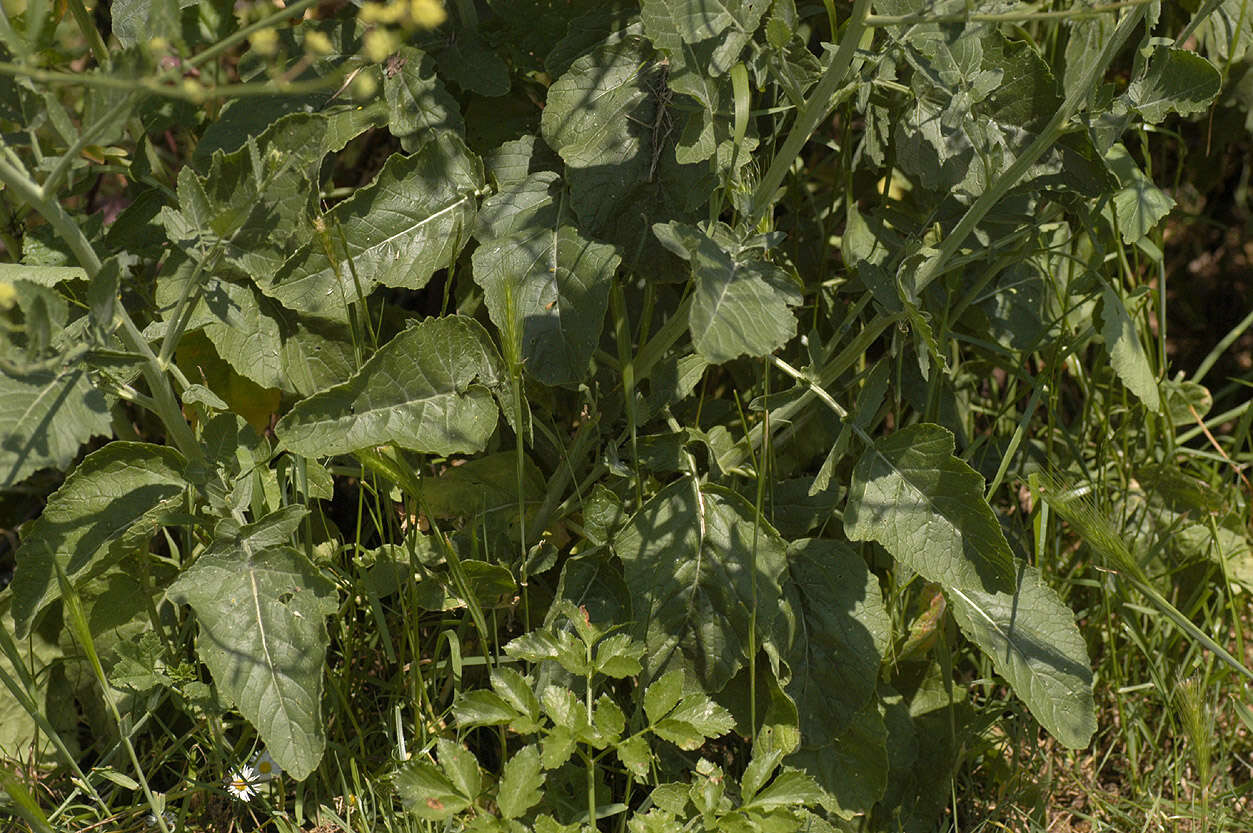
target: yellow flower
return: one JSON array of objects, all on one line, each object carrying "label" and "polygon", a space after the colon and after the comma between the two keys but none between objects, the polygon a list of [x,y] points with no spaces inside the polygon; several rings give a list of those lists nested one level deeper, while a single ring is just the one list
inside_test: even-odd
[{"label": "yellow flower", "polygon": [[392,32],[376,28],[366,32],[364,39],[364,48],[367,58],[374,62],[382,62],[400,46],[400,38]]},{"label": "yellow flower", "polygon": [[249,36],[249,41],[252,49],[262,55],[269,56],[276,53],[278,46],[278,33],[272,28],[267,28],[256,31]]},{"label": "yellow flower", "polygon": [[445,21],[447,16],[442,3],[438,0],[411,0],[410,7],[410,15],[413,22],[419,26],[426,28],[434,28],[440,25]]}]

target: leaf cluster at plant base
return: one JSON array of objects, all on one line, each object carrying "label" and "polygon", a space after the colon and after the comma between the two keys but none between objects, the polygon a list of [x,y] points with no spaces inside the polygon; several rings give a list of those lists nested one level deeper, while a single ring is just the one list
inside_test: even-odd
[{"label": "leaf cluster at plant base", "polygon": [[73,1],[16,3],[0,20],[0,481],[8,549],[0,553],[0,803],[37,830],[149,823],[160,830],[461,830],[505,833],[899,831],[1048,820],[1055,773],[1083,772],[1094,792],[1113,766],[1131,792],[1172,771],[1192,773],[1169,797],[1218,830],[1249,790],[1232,763],[1248,752],[1253,713],[1218,696],[1253,678],[1243,632],[1253,580],[1245,467],[1253,450],[1247,380],[1206,376],[1253,324],[1244,316],[1196,367],[1174,367],[1167,305],[1179,230],[1205,207],[1193,138],[1201,126],[1246,149],[1253,20],[1239,2],[1022,5],[944,0],[420,0],[270,5],[130,0],[89,9]]}]

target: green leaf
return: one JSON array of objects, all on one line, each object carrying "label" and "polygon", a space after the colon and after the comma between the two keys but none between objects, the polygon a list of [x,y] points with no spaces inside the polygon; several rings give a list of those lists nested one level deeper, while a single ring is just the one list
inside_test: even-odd
[{"label": "green leaf", "polygon": [[779,579],[786,565],[785,544],[767,523],[755,521],[753,508],[738,495],[715,487],[700,488],[686,478],[671,485],[649,500],[614,539],[614,549],[622,560],[636,618],[646,646],[644,666],[651,677],[675,667],[689,667],[709,691],[720,691],[748,660],[754,600],[760,599],[755,621],[759,632],[769,632],[780,591]]},{"label": "green leaf", "polygon": [[497,666],[491,670],[490,681],[493,690],[516,712],[534,721],[540,717],[540,704],[527,678],[513,669],[502,666]]},{"label": "green leaf", "polygon": [[651,723],[657,723],[676,706],[682,697],[685,676],[682,669],[675,669],[664,674],[646,688],[644,698],[644,704],[645,713]]},{"label": "green leaf", "polygon": [[1125,306],[1122,299],[1112,287],[1105,286],[1102,293],[1101,319],[1102,323],[1101,331],[1112,367],[1129,390],[1139,398],[1150,411],[1157,412],[1161,405],[1156,379],[1140,340],[1138,331]]},{"label": "green leaf", "polygon": [[464,91],[487,97],[497,97],[507,94],[510,88],[509,67],[499,55],[484,43],[477,33],[465,30],[439,51],[437,56],[440,72]]},{"label": "green leaf", "polygon": [[648,774],[652,761],[652,753],[646,738],[641,735],[636,735],[615,745],[615,752],[625,768],[638,780],[644,779]]},{"label": "green leaf", "polygon": [[58,266],[39,266],[16,263],[5,263],[0,265],[0,282],[24,281],[48,288],[52,288],[65,281],[88,281],[88,276],[85,270],[80,267]]},{"label": "green leaf", "polygon": [[709,69],[716,75],[722,74],[738,57],[758,27],[763,14],[771,4],[762,0],[641,0],[641,18],[646,32],[655,45],[675,55],[680,55],[683,46],[717,39],[708,64]]},{"label": "green leaf", "polygon": [[815,806],[826,797],[813,778],[800,771],[792,769],[785,769],[766,787],[755,795],[752,800],[744,805],[747,808],[767,809],[781,807]]},{"label": "green leaf", "polygon": [[947,429],[925,423],[907,427],[879,440],[864,452],[854,470],[844,517],[845,534],[853,541],[876,540],[896,559],[927,578],[947,586],[1006,588],[1013,587],[1013,557],[998,521],[983,496],[984,479],[967,464],[953,456],[954,437]]},{"label": "green leaf", "polygon": [[482,788],[481,775],[476,757],[462,745],[440,736],[437,740],[438,757],[440,765],[450,781],[462,795],[472,799],[476,797]]},{"label": "green leaf", "polygon": [[693,344],[699,355],[711,364],[720,364],[746,354],[751,357],[765,356],[780,348],[796,334],[796,320],[789,307],[801,302],[801,295],[784,270],[744,251],[736,251],[726,248],[732,231],[724,225],[715,230],[718,240],[684,224],[673,222],[653,226],[654,233],[669,249],[690,262],[695,286],[689,324]]},{"label": "green leaf", "polygon": [[1147,236],[1172,209],[1175,204],[1174,199],[1156,186],[1141,170],[1123,144],[1115,143],[1106,154],[1105,159],[1120,181],[1122,187],[1113,197],[1118,229],[1126,244],[1133,244]]},{"label": "green leaf", "polygon": [[515,753],[504,766],[497,795],[497,805],[501,816],[506,819],[518,818],[542,799],[543,795],[541,790],[547,775],[542,771],[539,751],[533,743]]},{"label": "green leaf", "polygon": [[287,546],[265,546],[267,538],[254,538],[257,525],[249,525],[237,536],[219,537],[167,591],[169,599],[193,607],[200,628],[198,651],[218,686],[253,725],[278,764],[299,781],[315,770],[325,748],[325,731],[320,712],[324,659],[329,640],[323,618],[339,610],[335,587],[299,552]]},{"label": "green leaf", "polygon": [[677,745],[684,750],[696,750],[709,738],[719,737],[735,729],[735,722],[729,711],[713,701],[704,692],[687,695],[662,719],[654,723],[653,730],[656,735]]},{"label": "green leaf", "polygon": [[597,700],[594,708],[592,723],[606,744],[616,742],[626,727],[626,719],[622,710],[608,694],[602,694]]},{"label": "green leaf", "polygon": [[13,595],[12,612],[18,637],[27,635],[37,614],[62,594],[57,576],[58,567],[74,585],[98,575],[154,534],[163,514],[181,506],[187,486],[182,474],[184,463],[182,456],[172,448],[139,443],[113,442],[87,456],[48,499],[44,511],[25,532],[16,556],[17,566],[11,587]]},{"label": "green leaf", "polygon": [[531,228],[504,238],[495,239],[476,250],[473,257],[474,279],[483,289],[490,316],[506,340],[516,343],[529,375],[547,385],[576,384],[585,377],[591,357],[598,345],[613,276],[620,260],[611,246],[586,240],[570,225],[550,228]]},{"label": "green leaf", "polygon": [[459,725],[463,728],[470,728],[476,726],[503,725],[510,723],[520,716],[502,697],[493,691],[478,689],[463,693],[454,704],[453,712]]},{"label": "green leaf", "polygon": [[811,776],[829,796],[827,810],[847,820],[860,813],[867,813],[885,793],[888,775],[887,732],[877,698],[866,703],[853,721],[840,735],[808,739],[801,749],[786,760]]},{"label": "green leaf", "polygon": [[1185,116],[1205,111],[1221,89],[1223,76],[1208,60],[1191,51],[1158,45],[1149,58],[1142,76],[1131,82],[1126,91],[1127,101],[1151,124],[1161,123],[1170,112]]},{"label": "green leaf", "polygon": [[93,436],[111,434],[109,408],[105,396],[91,385],[86,367],[71,366],[60,370],[35,372],[17,376],[0,374],[0,489],[7,489],[23,481],[37,470],[49,467],[63,469],[73,461],[81,445]]},{"label": "green leaf", "polygon": [[269,281],[258,281],[261,290],[297,313],[347,321],[348,308],[380,285],[420,290],[436,271],[449,265],[471,234],[476,207],[475,195],[483,186],[482,165],[455,135],[444,135],[426,143],[412,156],[392,155],[372,184],[333,208],[320,222],[326,227],[326,242],[335,247],[333,263],[322,240],[317,238],[292,255]]},{"label": "green leaf", "polygon": [[477,213],[475,235],[479,241],[484,243],[532,228],[557,228],[560,223],[559,202],[561,176],[551,171],[538,171],[526,175],[519,181],[502,183],[499,191],[483,201]]},{"label": "green leaf", "polygon": [[787,658],[793,675],[785,690],[796,703],[803,741],[811,742],[820,737],[839,734],[874,695],[879,667],[891,634],[891,622],[882,600],[878,581],[855,550],[843,542],[821,539],[807,539],[791,543],[788,549],[788,579],[785,590],[797,621],[796,634]]},{"label": "green leaf", "polygon": [[398,772],[395,779],[396,788],[405,807],[421,819],[436,821],[450,818],[468,807],[474,799],[463,794],[457,787],[439,768],[424,762],[411,762]]},{"label": "green leaf", "polygon": [[501,361],[482,326],[470,318],[450,316],[413,324],[377,351],[359,370],[345,382],[299,402],[276,426],[276,432],[288,450],[309,456],[341,454],[389,442],[420,452],[448,454],[480,451],[495,429],[498,413],[488,386],[498,385]]},{"label": "green leaf", "polygon": [[439,132],[450,131],[460,135],[465,134],[465,125],[457,102],[447,91],[435,73],[435,63],[429,55],[412,46],[402,46],[387,62],[383,75],[383,93],[388,109],[388,128],[392,135],[401,140],[403,148],[410,152]]},{"label": "green leaf", "polygon": [[657,279],[669,279],[677,263],[651,242],[650,225],[675,219],[688,220],[706,200],[714,183],[700,165],[679,165],[674,154],[674,138],[665,127],[664,98],[665,69],[641,37],[631,35],[601,46],[581,57],[549,89],[541,123],[545,141],[566,161],[566,177],[571,189],[571,204],[578,218],[581,231],[617,245],[628,270]]},{"label": "green leaf", "polygon": [[594,662],[596,672],[614,678],[632,677],[640,673],[642,667],[639,661],[645,650],[644,646],[624,634],[615,634],[603,640],[597,647]]},{"label": "green leaf", "polygon": [[945,588],[951,611],[965,634],[991,658],[998,673],[1007,680],[1043,727],[1069,748],[1085,748],[1097,726],[1092,690],[1093,679],[1084,639],[1075,623],[1073,614],[1052,588],[1045,584],[1038,569],[1024,564],[1019,567],[1019,583],[1015,592],[988,592],[980,588]]}]

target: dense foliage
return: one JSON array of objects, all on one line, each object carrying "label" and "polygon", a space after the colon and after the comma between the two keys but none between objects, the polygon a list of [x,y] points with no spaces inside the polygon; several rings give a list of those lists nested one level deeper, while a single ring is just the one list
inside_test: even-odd
[{"label": "dense foliage", "polygon": [[[956,774],[997,750],[1087,749],[1129,680],[1094,679],[1093,664],[1150,625],[1163,652],[1150,686],[1203,736],[1215,714],[1202,692],[1245,679],[1240,586],[1253,590],[1242,460],[1253,415],[1236,384],[1214,394],[1200,383],[1247,319],[1186,379],[1167,364],[1165,223],[1180,191],[1156,166],[1189,171],[1187,131],[1222,112],[1246,113],[1253,12],[1243,1],[1087,4],[892,0],[516,0],[255,4],[120,0],[101,8],[6,1],[0,29],[0,244],[0,487],[17,543],[11,582],[0,594],[0,752],[31,777],[1,776],[12,808],[39,831],[114,819],[166,829],[229,829],[243,813],[276,829],[567,831],[929,830],[957,813]],[[1247,792],[1247,777],[1197,774],[1202,814]]]}]

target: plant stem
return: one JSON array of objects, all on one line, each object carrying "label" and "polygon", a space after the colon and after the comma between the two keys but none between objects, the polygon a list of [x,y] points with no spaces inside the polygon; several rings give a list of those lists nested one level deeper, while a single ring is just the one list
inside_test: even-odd
[{"label": "plant stem", "polygon": [[810,136],[830,111],[835,93],[844,82],[857,47],[866,28],[866,20],[871,0],[856,0],[837,50],[814,91],[799,113],[791,130],[773,161],[754,192],[751,212],[747,221],[748,227],[756,227],[773,203],[775,194],[793,163]]},{"label": "plant stem", "polygon": [[[166,375],[164,367],[153,352],[123,305],[117,303],[114,313],[118,326],[117,333],[130,349],[144,358],[142,370],[157,406],[156,410],[175,444],[187,459],[200,459],[203,454],[190,427],[185,420]],[[70,249],[90,279],[94,279],[102,267],[99,257],[81,229],[55,199],[49,199],[43,189],[4,159],[0,159],[0,181],[44,217]]]}]

